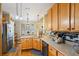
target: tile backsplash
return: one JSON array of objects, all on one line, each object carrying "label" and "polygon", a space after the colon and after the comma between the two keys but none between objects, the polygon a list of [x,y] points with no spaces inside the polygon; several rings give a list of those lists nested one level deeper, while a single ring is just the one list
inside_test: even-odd
[{"label": "tile backsplash", "polygon": [[58,33],[58,36],[62,38],[64,38],[62,39],[68,41],[72,42],[79,43],[79,33],[73,32],[75,33],[71,32],[73,33],[68,32],[52,32],[56,34],[57,33]]}]

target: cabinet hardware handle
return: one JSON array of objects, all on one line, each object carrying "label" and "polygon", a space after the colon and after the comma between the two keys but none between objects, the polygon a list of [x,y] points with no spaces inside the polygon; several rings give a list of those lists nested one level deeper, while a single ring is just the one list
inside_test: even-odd
[{"label": "cabinet hardware handle", "polygon": [[72,28],[73,31],[75,28]]},{"label": "cabinet hardware handle", "polygon": [[51,48],[50,50],[52,50]]},{"label": "cabinet hardware handle", "polygon": [[70,30],[70,28],[67,28],[67,30]]}]

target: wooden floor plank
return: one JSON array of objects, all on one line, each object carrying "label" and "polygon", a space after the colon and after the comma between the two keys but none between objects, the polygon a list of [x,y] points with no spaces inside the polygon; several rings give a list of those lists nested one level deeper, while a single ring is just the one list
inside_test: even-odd
[{"label": "wooden floor plank", "polygon": [[32,56],[32,51],[30,50],[23,50],[25,51],[21,51],[21,56]]}]

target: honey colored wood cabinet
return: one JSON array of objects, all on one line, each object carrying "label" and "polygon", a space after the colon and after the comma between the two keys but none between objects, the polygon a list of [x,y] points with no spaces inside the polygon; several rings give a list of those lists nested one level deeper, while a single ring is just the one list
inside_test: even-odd
[{"label": "honey colored wood cabinet", "polygon": [[51,7],[48,11],[47,18],[47,30],[51,30],[51,9],[52,11]]},{"label": "honey colored wood cabinet", "polygon": [[79,3],[58,3],[60,4],[55,4],[52,6],[53,7],[48,10],[47,18],[45,15],[46,20],[45,21],[46,25],[45,26],[47,29],[48,30],[52,29],[50,30],[55,31],[60,31],[73,32],[79,32],[79,23],[78,25],[79,21],[79,10],[78,12],[79,8]]},{"label": "honey colored wood cabinet", "polygon": [[75,4],[73,2],[71,5],[71,20],[70,18],[71,24],[70,23],[71,27],[71,31],[74,31],[75,29],[75,16],[74,18],[75,14],[75,10],[74,7],[75,9]]},{"label": "honey colored wood cabinet", "polygon": [[58,8],[59,15],[58,19],[59,17],[58,21],[59,19],[59,31],[70,31],[70,22],[69,18],[70,20],[69,16],[70,17],[69,13],[70,15],[69,10],[69,3],[60,3],[58,6],[59,10]]},{"label": "honey colored wood cabinet", "polygon": [[74,21],[75,21],[74,24],[75,22],[74,26],[74,30],[79,32],[79,3],[75,3],[74,9],[75,7],[74,11],[75,9],[74,14],[75,12],[74,18],[75,16]]},{"label": "honey colored wood cabinet", "polygon": [[43,51],[42,50],[42,44],[41,40],[37,40],[37,50]]},{"label": "honey colored wood cabinet", "polygon": [[25,38],[21,39],[22,44],[21,42],[21,49],[33,49],[31,48],[42,51],[42,43],[40,39],[36,38]]},{"label": "honey colored wood cabinet", "polygon": [[50,44],[48,47],[48,56],[56,56],[56,49],[54,49]]},{"label": "honey colored wood cabinet", "polygon": [[27,44],[26,41],[28,40],[24,39],[20,39],[22,40],[21,43],[21,49],[26,49],[27,48]]},{"label": "honey colored wood cabinet", "polygon": [[27,42],[28,44],[29,42],[28,47],[28,49],[32,49],[33,44],[32,43],[32,38],[29,38]]},{"label": "honey colored wood cabinet", "polygon": [[58,31],[58,4],[54,4],[52,7],[52,18],[51,23],[52,21],[51,25],[52,27],[52,31]]},{"label": "honey colored wood cabinet", "polygon": [[52,46],[50,44],[48,47],[48,56],[66,56],[60,52]]},{"label": "honey colored wood cabinet", "polygon": [[37,40],[33,39],[33,48],[36,49],[37,49]]},{"label": "honey colored wood cabinet", "polygon": [[30,38],[24,38],[26,39],[22,39],[22,41],[21,45],[22,49],[31,49],[32,47],[32,39]]},{"label": "honey colored wood cabinet", "polygon": [[40,40],[36,38],[34,38],[33,41],[33,47],[34,49],[42,51],[42,44],[41,40]]},{"label": "honey colored wood cabinet", "polygon": [[76,4],[72,3],[71,6],[71,20],[70,18],[71,24],[71,31],[74,32],[79,32],[79,3],[74,3]]}]

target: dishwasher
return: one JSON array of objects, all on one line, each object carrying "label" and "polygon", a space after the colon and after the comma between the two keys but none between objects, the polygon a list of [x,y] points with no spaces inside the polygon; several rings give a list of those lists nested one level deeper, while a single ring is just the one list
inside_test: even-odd
[{"label": "dishwasher", "polygon": [[43,56],[48,56],[48,44],[46,42],[42,41],[42,52]]}]

